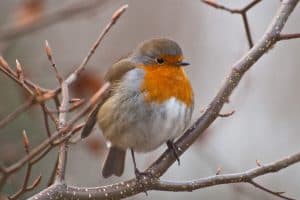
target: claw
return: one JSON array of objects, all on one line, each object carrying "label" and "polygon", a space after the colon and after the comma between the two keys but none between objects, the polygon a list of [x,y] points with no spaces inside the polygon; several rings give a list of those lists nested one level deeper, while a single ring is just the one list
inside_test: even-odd
[{"label": "claw", "polygon": [[168,139],[167,144],[168,148],[171,150],[178,163],[179,166],[180,164],[179,153],[179,149],[178,147],[173,141],[169,140]]}]

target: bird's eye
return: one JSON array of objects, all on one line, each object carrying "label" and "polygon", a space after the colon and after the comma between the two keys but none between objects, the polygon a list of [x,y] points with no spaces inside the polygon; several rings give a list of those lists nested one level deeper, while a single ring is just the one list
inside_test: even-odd
[{"label": "bird's eye", "polygon": [[164,63],[164,59],[159,57],[160,58],[156,58],[156,62],[159,64],[163,64]]}]

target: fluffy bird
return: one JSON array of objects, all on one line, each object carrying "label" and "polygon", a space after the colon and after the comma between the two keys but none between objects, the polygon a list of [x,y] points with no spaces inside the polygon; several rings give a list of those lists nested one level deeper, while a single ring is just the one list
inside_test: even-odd
[{"label": "fluffy bird", "polygon": [[141,174],[136,165],[134,152],[149,152],[166,143],[171,150],[178,161],[178,150],[173,141],[176,137],[180,136],[190,123],[194,104],[194,100],[192,88],[189,79],[184,71],[184,67],[190,64],[183,62],[183,54],[181,48],[176,42],[169,39],[152,39],[142,43],[135,49],[131,55],[123,59],[111,66],[105,76],[105,80],[110,82],[112,86],[108,94],[103,101],[96,106],[89,116],[81,135],[83,139],[88,136],[96,122],[102,131],[104,136],[109,143],[109,151],[107,155],[103,166],[102,175],[106,178],[113,175],[120,176],[123,174],[126,151],[130,149],[132,155],[135,173],[136,177]]}]

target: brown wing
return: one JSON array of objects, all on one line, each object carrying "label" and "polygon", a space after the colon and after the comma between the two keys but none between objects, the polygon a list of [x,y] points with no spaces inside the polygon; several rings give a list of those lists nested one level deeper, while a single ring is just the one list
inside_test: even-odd
[{"label": "brown wing", "polygon": [[[118,81],[121,80],[125,73],[135,68],[135,65],[131,62],[125,59],[123,59],[113,65],[108,70],[105,76],[105,80],[110,82],[112,86]],[[84,138],[88,136],[91,132],[97,120],[97,117],[98,111],[103,103],[110,97],[111,93],[111,91],[110,91],[96,104],[92,111],[89,115],[81,134],[81,138]]]}]

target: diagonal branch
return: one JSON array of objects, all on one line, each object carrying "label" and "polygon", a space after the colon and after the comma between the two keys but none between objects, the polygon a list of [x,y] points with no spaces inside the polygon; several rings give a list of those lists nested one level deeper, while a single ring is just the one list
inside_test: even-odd
[{"label": "diagonal branch", "polygon": [[27,100],[22,104],[18,107],[17,108],[16,110],[6,116],[5,118],[1,119],[0,124],[0,128],[3,128],[4,127],[13,120],[19,115],[27,110],[34,104],[34,100],[31,98],[30,98]]},{"label": "diagonal branch", "polygon": [[86,65],[90,59],[101,42],[105,36],[109,31],[112,27],[126,10],[128,7],[127,3],[126,5],[121,6],[119,9],[114,12],[110,21],[103,30],[98,37],[89,51],[87,55],[83,60],[79,67],[66,79],[66,83],[70,84],[75,80],[76,80],[78,75],[83,71]]},{"label": "diagonal branch", "polygon": [[[204,131],[208,127],[213,123],[218,116],[224,104],[239,83],[243,76],[265,52],[267,52],[276,41],[278,36],[283,28],[289,16],[300,0],[284,0],[281,5],[278,11],[273,20],[264,34],[260,40],[240,59],[232,66],[232,69],[219,91],[208,107],[205,112],[185,133],[177,142],[177,146],[181,148],[182,154]],[[147,170],[155,172],[158,175],[164,173],[173,163],[175,161],[171,152],[167,151]]]}]

